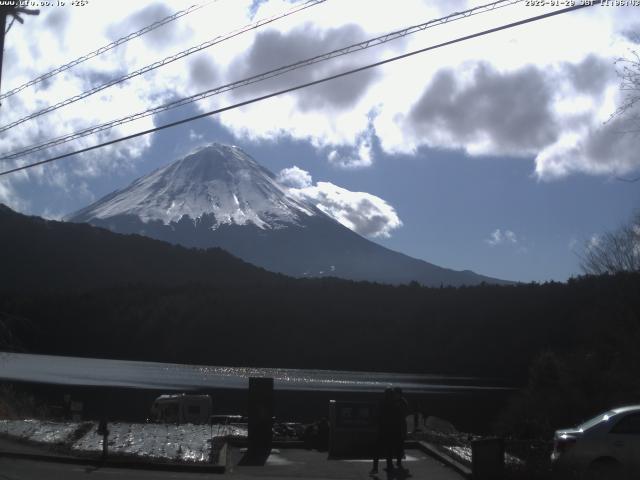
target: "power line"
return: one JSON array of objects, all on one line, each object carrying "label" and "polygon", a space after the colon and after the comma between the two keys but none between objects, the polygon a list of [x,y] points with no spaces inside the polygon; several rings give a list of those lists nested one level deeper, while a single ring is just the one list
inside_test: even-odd
[{"label": "power line", "polygon": [[193,5],[183,10],[177,12],[139,30],[118,39],[108,44],[54,69],[11,90],[5,93],[0,95],[0,101],[21,91],[27,88],[43,81],[114,48],[128,41],[138,37],[191,13],[206,6],[218,0],[211,0],[206,3]]},{"label": "power line", "polygon": [[597,0],[591,4],[586,3],[547,13],[461,37],[390,58],[313,81],[301,84],[254,98],[221,108],[156,127],[123,137],[47,159],[0,172],[1,176],[48,163],[79,154],[159,131],[244,106],[305,88],[360,72],[429,51],[482,36],[573,11],[600,4]]},{"label": "power line", "polygon": [[283,75],[292,71],[318,63],[326,61],[358,51],[368,49],[435,26],[440,25],[522,2],[524,0],[500,0],[495,2],[460,12],[456,12],[441,18],[430,20],[426,22],[357,43],[265,72],[208,90],[114,120],[63,136],[52,139],[44,143],[8,153],[2,156],[0,160],[12,160],[33,153],[50,148],[127,123],[172,109],[187,105],[225,92]]},{"label": "power line", "polygon": [[24,117],[0,127],[0,133],[25,122],[43,115],[55,110],[83,99],[110,87],[126,81],[132,78],[139,76],[183,58],[252,30],[256,29],[311,7],[325,2],[327,0],[309,0],[302,5],[299,5],[282,13],[263,19],[240,28],[226,34],[218,36],[210,40],[189,48],[139,69],[124,76],[107,82],[91,89]]}]

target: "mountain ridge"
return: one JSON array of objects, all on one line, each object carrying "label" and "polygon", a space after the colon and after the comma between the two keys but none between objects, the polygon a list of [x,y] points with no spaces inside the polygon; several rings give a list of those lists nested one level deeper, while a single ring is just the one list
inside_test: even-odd
[{"label": "mountain ridge", "polygon": [[166,224],[177,222],[185,215],[195,220],[206,214],[213,214],[216,221],[213,226],[228,224],[245,225],[250,222],[261,228],[276,228],[282,223],[295,223],[300,214],[309,215],[318,214],[315,208],[289,196],[276,181],[274,175],[249,157],[237,147],[218,144],[212,144],[135,180],[126,188],[112,192],[95,203],[65,218],[76,222],[108,218],[119,215],[136,215],[144,222],[159,220]]},{"label": "mountain ridge", "polygon": [[0,238],[0,256],[8,274],[0,276],[0,290],[11,291],[50,291],[70,289],[80,291],[124,285],[140,284],[170,286],[198,283],[214,286],[218,285],[242,287],[262,282],[272,282],[286,281],[285,277],[252,265],[219,248],[197,250],[171,244],[140,235],[124,235],[87,224],[77,224],[24,215],[0,203],[0,227],[4,233]]},{"label": "mountain ridge", "polygon": [[311,203],[291,196],[276,181],[274,175],[238,147],[214,143],[132,182],[128,187],[110,194],[85,208],[64,218],[71,222],[85,222],[121,233],[144,235],[171,243],[196,248],[219,247],[244,260],[268,270],[296,277],[333,276],[350,280],[398,284],[417,282],[425,286],[493,284],[507,284],[511,282],[480,275],[468,270],[457,271],[432,264],[386,248],[359,235],[341,224]]}]

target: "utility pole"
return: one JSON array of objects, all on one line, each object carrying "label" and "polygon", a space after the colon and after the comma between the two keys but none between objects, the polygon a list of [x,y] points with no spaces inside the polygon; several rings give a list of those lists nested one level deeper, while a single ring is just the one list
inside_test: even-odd
[{"label": "utility pole", "polygon": [[17,0],[11,5],[0,5],[0,83],[0,93],[1,91],[2,70],[3,64],[4,43],[6,31],[6,20],[8,16],[12,17],[12,23],[16,20],[23,25],[24,21],[20,16],[20,14],[33,15],[39,15],[40,11],[26,8],[20,7]]},{"label": "utility pole", "polygon": [[9,9],[13,7],[7,6],[0,6],[0,29],[1,27],[0,35],[0,93],[1,91],[2,68],[3,62],[4,45],[4,41],[6,30],[6,20]]}]

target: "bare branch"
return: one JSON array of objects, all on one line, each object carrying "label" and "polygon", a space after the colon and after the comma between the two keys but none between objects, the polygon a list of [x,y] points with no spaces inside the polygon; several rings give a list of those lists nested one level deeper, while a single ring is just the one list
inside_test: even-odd
[{"label": "bare branch", "polygon": [[640,114],[636,111],[640,105],[640,52],[631,49],[628,57],[621,57],[615,60],[616,70],[618,76],[620,80],[620,90],[624,93],[622,103],[610,116],[606,123],[610,122],[619,117],[625,117],[625,122],[632,125],[631,131],[640,131]]},{"label": "bare branch", "polygon": [[598,275],[603,274],[612,274],[625,271],[640,271],[640,210],[634,214],[630,223],[621,227],[615,231],[606,233],[586,242],[583,255],[578,254],[581,260],[581,268],[585,273]]}]

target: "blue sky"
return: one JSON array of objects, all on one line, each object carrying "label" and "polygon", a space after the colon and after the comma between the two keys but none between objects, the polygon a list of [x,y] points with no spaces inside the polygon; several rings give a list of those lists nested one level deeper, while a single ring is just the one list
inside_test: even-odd
[{"label": "blue sky", "polygon": [[[417,59],[329,86],[325,85],[217,117],[200,120],[121,145],[0,180],[0,200],[22,212],[58,218],[211,141],[236,144],[276,174],[293,166],[308,173],[303,184],[295,185],[312,199],[327,184],[353,193],[354,210],[361,195],[373,196],[387,222],[387,229],[368,233],[371,239],[390,248],[445,267],[473,270],[484,275],[522,281],[563,280],[580,273],[578,254],[589,240],[624,223],[640,205],[640,184],[617,181],[616,176],[632,177],[638,173],[640,144],[637,136],[620,134],[620,120],[604,123],[622,100],[613,60],[636,46],[630,32],[640,32],[640,8],[602,10],[569,14],[564,18]],[[332,0],[203,54],[96,95],[83,104],[66,107],[32,122],[32,128],[13,129],[0,139],[3,152],[136,111],[351,42],[481,3],[406,0],[401,11],[389,16],[389,2],[367,3],[374,17],[369,21],[354,22],[364,4],[355,0],[342,9]],[[137,2],[132,12],[110,12],[106,0],[95,0],[91,10],[72,9],[44,10],[41,16],[14,27],[7,37],[3,92],[53,67],[181,8],[184,2]],[[2,124],[82,91],[101,78],[112,78],[211,37],[213,28],[220,34],[291,7],[286,1],[233,2],[221,0],[204,8],[202,16],[188,15],[151,40],[135,41],[37,88],[3,101]],[[230,93],[138,121],[60,149],[85,146],[181,118],[277,88],[428,45],[441,39],[547,11],[514,6],[433,32],[427,32],[386,47],[244,91]],[[30,46],[27,28],[37,29],[41,37]]]}]

